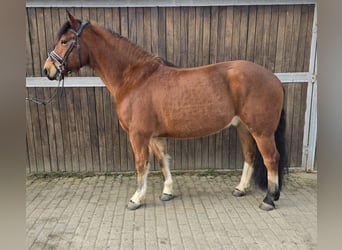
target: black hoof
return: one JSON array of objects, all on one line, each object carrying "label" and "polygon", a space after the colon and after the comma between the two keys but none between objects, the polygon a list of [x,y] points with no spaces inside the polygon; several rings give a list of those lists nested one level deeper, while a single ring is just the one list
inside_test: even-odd
[{"label": "black hoof", "polygon": [[240,189],[235,188],[232,193],[233,195],[233,196],[237,197],[241,197],[246,195],[246,192],[244,191],[238,190]]},{"label": "black hoof", "polygon": [[275,209],[275,207],[274,203],[272,202],[273,204],[270,204],[263,202],[259,205],[259,208],[265,211],[270,211],[274,209]]},{"label": "black hoof", "polygon": [[168,201],[173,199],[175,197],[171,194],[168,194],[164,193],[160,196],[160,200],[163,201]]},{"label": "black hoof", "polygon": [[127,206],[127,209],[130,210],[135,210],[141,207],[142,205],[143,204],[138,204],[134,202],[131,200],[130,200]]},{"label": "black hoof", "polygon": [[270,211],[274,209],[275,207],[275,205],[273,201],[269,196],[268,194],[264,199],[262,203],[259,206],[259,208],[265,211]]}]

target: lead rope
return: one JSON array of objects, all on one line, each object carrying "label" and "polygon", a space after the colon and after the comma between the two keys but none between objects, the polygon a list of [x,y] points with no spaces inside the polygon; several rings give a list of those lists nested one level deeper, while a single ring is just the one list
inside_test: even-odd
[{"label": "lead rope", "polygon": [[[37,104],[44,105],[51,103],[56,96],[58,96],[58,99],[60,99],[63,93],[64,87],[64,77],[61,81],[60,79],[58,85],[53,94],[50,98],[46,99],[42,99],[35,97],[27,97],[26,100],[30,101]],[[62,85],[61,83],[62,81]]]}]

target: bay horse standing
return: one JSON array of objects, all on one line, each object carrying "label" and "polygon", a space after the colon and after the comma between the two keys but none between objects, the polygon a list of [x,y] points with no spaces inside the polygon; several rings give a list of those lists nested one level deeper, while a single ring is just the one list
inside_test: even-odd
[{"label": "bay horse standing", "polygon": [[233,192],[234,196],[244,196],[250,187],[252,176],[260,180],[259,184],[267,189],[267,193],[259,208],[271,211],[275,206],[274,201],[279,199],[282,180],[283,160],[285,156],[283,151],[284,117],[283,107],[284,95],[282,85],[276,76],[261,66],[247,61],[230,61],[193,68],[180,68],[169,65],[165,60],[150,54],[120,35],[100,27],[92,22],[82,22],[68,12],[68,20],[60,30],[55,48],[49,55],[45,62],[43,71],[50,80],[61,80],[68,71],[77,71],[84,66],[90,66],[102,80],[115,99],[117,115],[121,126],[128,133],[135,157],[137,174],[137,189],[128,203],[128,209],[136,209],[141,206],[146,192],[150,153],[154,154],[158,161],[165,179],[164,186],[160,199],[164,202],[173,198],[173,183],[169,165],[169,157],[166,151],[165,137],[192,138],[208,136],[232,125],[237,127],[238,136],[241,142],[244,158],[244,165],[240,182]]}]

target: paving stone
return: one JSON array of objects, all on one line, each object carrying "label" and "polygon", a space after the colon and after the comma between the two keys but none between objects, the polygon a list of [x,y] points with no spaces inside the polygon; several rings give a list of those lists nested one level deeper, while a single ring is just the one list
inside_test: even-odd
[{"label": "paving stone", "polygon": [[72,177],[46,178],[28,177],[26,185],[26,241],[29,249],[150,249],[317,249],[317,174],[292,173],[288,176],[276,209],[269,212],[261,211],[258,207],[265,193],[255,188],[246,197],[235,197],[231,195],[232,188],[239,183],[239,178],[224,173],[217,176],[200,176],[196,174],[176,175],[174,181],[175,199],[165,202],[159,200],[164,182],[160,175],[150,175],[148,181],[148,189],[144,206],[135,211],[127,211],[127,202],[135,190],[135,176],[96,176],[84,178]]}]

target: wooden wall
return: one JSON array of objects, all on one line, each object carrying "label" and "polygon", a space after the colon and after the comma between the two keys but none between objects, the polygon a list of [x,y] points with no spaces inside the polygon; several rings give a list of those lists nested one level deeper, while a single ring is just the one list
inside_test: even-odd
[{"label": "wooden wall", "polygon": [[[82,20],[94,20],[101,25],[117,32],[137,43],[150,52],[158,55],[179,66],[190,67],[228,60],[243,59],[253,61],[264,66],[274,72],[308,72],[314,5],[293,5],[287,6],[198,7],[138,8],[80,8],[70,9]],[[96,171],[127,171],[134,170],[134,157],[126,135],[118,124],[113,100],[106,88],[66,88],[63,97],[49,105],[43,106],[26,102],[27,128],[27,172],[71,171],[75,172]],[[184,140],[168,139],[168,151],[172,158],[171,168],[176,170],[193,169],[240,169],[242,165],[242,155],[235,128],[230,128],[207,138]],[[27,76],[42,76],[41,70],[48,51],[52,50],[57,32],[66,19],[66,12],[64,8],[27,8],[26,60]],[[302,146],[307,84],[284,84],[286,95],[285,105],[287,124],[286,136],[289,155],[289,166],[300,167],[302,156]],[[27,96],[49,97],[55,89],[49,88],[27,88]],[[92,70],[84,68],[76,76],[94,76]],[[152,169],[159,169],[153,162]]]}]

